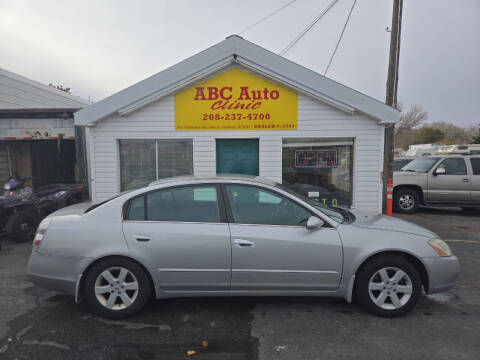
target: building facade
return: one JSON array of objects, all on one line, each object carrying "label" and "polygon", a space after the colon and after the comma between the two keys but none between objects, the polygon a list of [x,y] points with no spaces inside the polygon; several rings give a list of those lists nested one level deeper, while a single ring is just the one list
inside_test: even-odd
[{"label": "building facade", "polygon": [[50,86],[45,85],[0,68],[0,184],[5,183],[9,177],[17,173],[22,177],[33,178],[34,185],[44,185],[59,180],[72,180],[80,177],[78,168],[84,167],[82,159],[77,159],[77,154],[82,154],[81,144],[75,142],[76,136],[73,113],[90,104],[85,100]]},{"label": "building facade", "polygon": [[94,201],[104,200],[120,192],[146,185],[156,179],[174,176],[189,175],[208,176],[213,174],[234,173],[257,175],[282,183],[307,196],[325,204],[358,208],[381,213],[384,128],[398,121],[399,111],[268,51],[237,36],[231,36],[220,43],[180,63],[76,113],[75,124],[86,127],[90,168],[91,193]]}]

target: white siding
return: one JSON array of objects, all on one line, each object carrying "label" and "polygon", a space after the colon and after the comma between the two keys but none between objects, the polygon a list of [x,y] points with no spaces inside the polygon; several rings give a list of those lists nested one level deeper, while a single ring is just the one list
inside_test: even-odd
[{"label": "white siding", "polygon": [[380,209],[379,196],[383,141],[382,125],[370,117],[360,114],[349,114],[306,96],[298,94],[298,130],[288,131],[174,131],[174,101],[172,96],[162,99],[126,116],[115,116],[102,121],[92,129],[94,155],[92,159],[93,173],[94,201],[100,201],[118,193],[119,187],[118,139],[126,139],[193,138],[194,156],[194,174],[199,175],[210,175],[216,172],[215,138],[259,138],[260,176],[282,181],[282,138],[302,137],[331,138],[354,138],[354,148],[353,207],[376,212]]},{"label": "white siding", "polygon": [[75,136],[74,129],[74,120],[72,119],[46,118],[48,119],[33,119],[29,118],[25,119],[13,119],[0,119],[0,140],[9,137],[15,137],[21,139],[25,137],[32,137],[36,139],[48,138],[54,136],[62,136],[66,138]]}]

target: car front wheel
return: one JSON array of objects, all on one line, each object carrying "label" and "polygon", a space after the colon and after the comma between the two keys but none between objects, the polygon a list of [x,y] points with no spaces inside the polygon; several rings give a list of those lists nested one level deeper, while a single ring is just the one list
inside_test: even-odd
[{"label": "car front wheel", "polygon": [[422,280],[417,270],[410,262],[401,256],[393,255],[386,255],[372,260],[367,263],[360,269],[355,287],[357,298],[360,304],[368,311],[376,315],[384,317],[395,317],[402,316],[413,308],[416,304],[421,295]]},{"label": "car front wheel", "polygon": [[131,316],[143,308],[143,307],[150,299],[152,295],[152,285],[149,277],[145,270],[136,262],[123,258],[112,258],[101,261],[94,265],[87,275],[85,282],[85,297],[88,304],[93,311],[102,316],[112,318],[119,318]]},{"label": "car front wheel", "polygon": [[420,199],[418,194],[415,190],[407,189],[398,189],[400,190],[395,190],[393,202],[394,208],[396,212],[403,213],[411,213],[415,212],[418,208],[420,204]]}]

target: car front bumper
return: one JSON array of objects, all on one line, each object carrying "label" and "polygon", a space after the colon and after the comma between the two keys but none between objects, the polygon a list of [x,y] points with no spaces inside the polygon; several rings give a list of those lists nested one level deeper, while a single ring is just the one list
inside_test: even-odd
[{"label": "car front bumper", "polygon": [[460,272],[460,265],[457,257],[453,256],[446,257],[435,257],[423,258],[423,260],[427,270],[429,279],[429,284],[427,294],[430,294],[445,291],[451,289],[455,284]]},{"label": "car front bumper", "polygon": [[27,274],[32,283],[36,286],[70,295],[75,295],[76,293],[77,282],[82,271],[90,260],[88,258],[65,257],[45,255],[39,252],[32,252],[27,267]]}]

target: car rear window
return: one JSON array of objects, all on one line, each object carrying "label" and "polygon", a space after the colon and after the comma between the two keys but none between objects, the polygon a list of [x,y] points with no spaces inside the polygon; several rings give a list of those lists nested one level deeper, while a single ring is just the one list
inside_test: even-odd
[{"label": "car rear window", "polygon": [[480,158],[470,158],[470,160],[473,172],[473,175],[480,175]]}]

